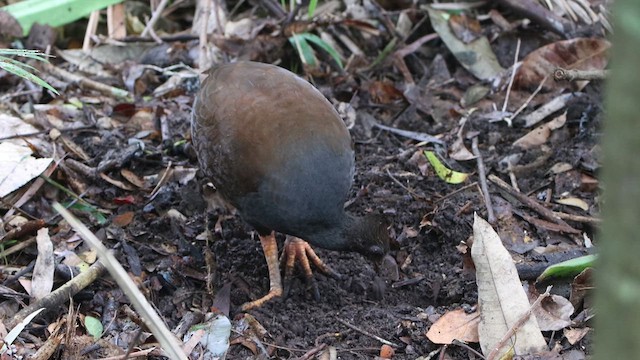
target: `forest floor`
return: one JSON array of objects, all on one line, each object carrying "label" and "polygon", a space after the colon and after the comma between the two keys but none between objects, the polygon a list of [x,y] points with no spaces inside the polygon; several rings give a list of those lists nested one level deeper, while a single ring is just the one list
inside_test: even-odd
[{"label": "forest floor", "polygon": [[[457,32],[476,30],[474,37],[486,37],[504,74],[483,79],[461,65],[444,41],[437,37],[411,50],[410,45],[434,32],[426,8],[409,4],[390,9],[361,7],[371,20],[365,24],[352,20],[354,12],[339,12],[338,20],[308,30],[349,37],[364,54],[349,57],[349,46],[340,49],[348,63],[342,71],[331,56],[316,49],[321,66],[304,71],[294,47],[281,35],[273,35],[280,23],[243,5],[231,18],[249,19],[263,28],[239,44],[227,39],[216,41],[223,58],[275,62],[310,80],[343,113],[356,145],[356,174],[346,210],[355,213],[377,212],[387,214],[394,243],[391,253],[398,265],[397,273],[376,274],[373,265],[360,255],[316,249],[319,257],[345,277],[341,281],[315,273],[322,299],[313,301],[302,276],[296,278],[290,295],[244,314],[238,306],[269,291],[268,271],[256,233],[236,213],[221,206],[206,187],[190,144],[190,114],[198,78],[187,70],[177,85],[160,94],[156,90],[184,68],[166,69],[181,62],[195,67],[192,55],[198,41],[149,45],[141,54],[119,63],[106,51],[113,63],[97,61],[101,71],[83,72],[84,77],[129,90],[135,100],[124,100],[80,85],[45,69],[41,75],[61,92],[60,97],[41,91],[36,97],[20,78],[1,73],[0,97],[5,97],[0,111],[5,118],[21,119],[41,134],[17,138],[17,142],[30,143],[37,156],[55,159],[48,176],[62,187],[44,181],[14,213],[29,219],[45,219],[54,247],[56,264],[66,266],[72,257],[86,260],[91,251],[52,210],[52,201],[64,202],[114,253],[171,329],[191,314],[199,319],[213,307],[228,308],[233,327],[227,359],[268,358],[297,358],[334,349],[340,359],[369,359],[379,355],[383,340],[394,345],[396,359],[439,358],[474,359],[481,350],[477,342],[464,346],[434,344],[426,333],[444,313],[460,308],[472,314],[478,307],[476,275],[469,253],[475,214],[489,218],[481,184],[487,180],[479,171],[472,144],[474,137],[487,175],[497,175],[541,207],[572,216],[565,218],[573,233],[560,229],[530,206],[514,198],[489,181],[489,193],[496,220],[492,223],[514,260],[522,280],[531,284],[546,266],[591,252],[599,211],[598,194],[599,144],[602,116],[602,81],[593,81],[582,87],[554,82],[530,69],[552,57],[534,53],[543,49],[572,64],[597,55],[606,46],[602,28],[575,23],[576,30],[561,36],[533,23],[525,23],[508,9],[487,6],[468,11]],[[105,276],[73,297],[75,311],[99,318],[105,326],[99,349],[82,353],[93,341],[80,329],[76,344],[67,343],[58,358],[98,358],[123,352],[132,343],[153,343],[152,337],[137,338],[130,315],[120,309],[130,302],[110,277]],[[571,326],[543,333],[555,355],[578,360],[591,352],[591,331],[577,339],[566,334],[570,328],[589,329],[589,301],[576,301]],[[66,305],[35,319],[28,342],[39,348],[49,335],[47,325],[67,315]],[[36,259],[35,244],[5,257],[4,275],[5,282]],[[405,16],[412,25],[386,58],[374,65],[374,61],[394,37],[379,30]],[[436,152],[448,168],[470,175],[463,183],[453,184],[438,176],[424,154],[425,149]],[[527,115],[561,95],[569,100],[536,124],[525,124]],[[53,60],[53,66],[76,72],[84,64],[67,53]],[[10,230],[9,210],[31,185],[3,199],[5,229]],[[575,279],[557,280],[553,292],[569,299]],[[517,48],[522,65],[513,86],[508,85]],[[8,299],[3,312],[9,317],[17,311],[17,302]],[[501,120],[525,104],[524,110],[511,123]],[[436,135],[442,144],[415,140],[425,134]],[[177,25],[191,7],[172,13]],[[87,206],[69,196],[63,187],[81,196]],[[7,286],[24,294],[24,288],[13,280]],[[499,26],[498,16],[513,25],[509,30]],[[505,116],[495,116],[506,101]],[[542,293],[549,283],[534,283]],[[56,269],[56,287],[64,282]],[[490,12],[494,21],[477,17]],[[534,90],[543,80],[547,82],[539,93]],[[377,124],[406,132],[400,135]]]}]

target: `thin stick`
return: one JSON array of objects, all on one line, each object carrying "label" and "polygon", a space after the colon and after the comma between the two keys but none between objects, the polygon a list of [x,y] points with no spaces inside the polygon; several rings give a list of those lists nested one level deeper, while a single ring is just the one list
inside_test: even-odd
[{"label": "thin stick", "polygon": [[494,175],[489,175],[488,179],[501,189],[517,199],[519,201],[537,212],[546,219],[559,225],[561,231],[568,233],[579,234],[580,231],[572,227],[563,220],[558,217],[555,213],[527,196],[515,190],[500,178]]},{"label": "thin stick", "polygon": [[426,197],[418,194],[414,191],[411,189],[407,187],[398,180],[390,173],[389,169],[386,169],[386,171],[388,175],[393,181],[412,195],[416,197],[417,198],[425,200],[427,199]]},{"label": "thin stick", "polygon": [[505,112],[507,107],[508,102],[510,95],[517,68],[516,69],[517,60],[518,60],[521,43],[521,39],[519,38],[518,37],[516,51],[515,53],[513,67],[512,72],[506,94],[502,109],[502,112]]},{"label": "thin stick", "polygon": [[556,68],[553,73],[555,81],[565,80],[569,81],[600,80],[605,80],[608,75],[608,70],[584,70],[570,69]]},{"label": "thin stick", "polygon": [[458,193],[468,189],[477,185],[478,185],[478,182],[474,182],[470,184],[469,184],[450,193],[440,198],[435,200],[434,203],[437,203],[442,201]]},{"label": "thin stick", "polygon": [[436,33],[431,33],[421,37],[415,41],[396,51],[395,56],[399,56],[399,57],[403,58],[407,55],[413,53],[419,49],[423,44],[427,42],[438,38],[440,36]]},{"label": "thin stick", "polygon": [[310,350],[297,359],[300,360],[307,360],[313,358],[314,356],[315,355],[324,349],[327,345],[326,343],[322,343],[322,344]]},{"label": "thin stick", "polygon": [[474,156],[476,156],[478,171],[478,173],[481,190],[487,210],[488,222],[491,224],[495,224],[496,220],[495,214],[493,208],[491,198],[489,192],[486,176],[486,170],[484,164],[483,159],[478,147],[478,136],[472,138],[472,149]]},{"label": "thin stick", "polygon": [[158,6],[153,13],[152,17],[147,24],[145,28],[141,34],[144,37],[148,35],[159,18],[162,14],[162,13],[168,2],[168,0],[161,0],[160,4]]},{"label": "thin stick", "polygon": [[205,0],[197,2],[200,4],[204,4],[202,19],[200,23],[201,27],[199,30],[199,53],[198,66],[201,72],[202,71],[207,69],[211,66],[210,55],[208,40],[208,24],[211,11],[211,0]]},{"label": "thin stick", "polygon": [[538,87],[522,105],[516,112],[509,117],[508,116],[505,120],[511,128],[513,120],[513,119],[521,113],[528,105],[538,93],[542,90],[543,86],[548,78],[549,78],[549,74],[543,78]]},{"label": "thin stick", "polygon": [[462,341],[457,339],[454,339],[452,342],[453,345],[461,346],[462,347],[473,353],[477,356],[482,359],[485,359],[485,357],[480,353]]},{"label": "thin stick", "polygon": [[602,221],[602,219],[596,217],[584,216],[566,213],[560,212],[554,212],[555,215],[560,218],[564,220],[568,220],[583,223],[596,224],[600,224]]},{"label": "thin stick", "polygon": [[91,49],[91,39],[96,32],[98,24],[99,18],[99,11],[95,11],[91,13],[87,26],[84,39],[82,48],[84,52],[89,52]]},{"label": "thin stick", "polygon": [[123,3],[112,5],[107,8],[107,16],[108,36],[113,39],[121,39],[126,37],[126,26],[125,24],[126,20],[125,7]]},{"label": "thin stick", "polygon": [[86,88],[96,90],[106,95],[121,98],[132,98],[131,94],[128,91],[107,85],[70,72],[56,67],[51,64],[45,63],[43,65],[46,71],[59,78],[69,82],[77,83],[82,88]]},{"label": "thin stick", "polygon": [[12,328],[25,319],[28,315],[41,308],[52,309],[56,309],[66,302],[73,296],[83,289],[90,285],[104,273],[105,269],[101,262],[96,262],[86,270],[46,296],[38,300],[33,302],[28,306],[22,309],[11,318],[6,321],[7,328]]},{"label": "thin stick", "polygon": [[548,286],[545,293],[541,294],[525,313],[518,319],[496,345],[487,357],[487,360],[492,360],[496,358],[498,354],[498,352],[506,343],[522,326],[529,319],[533,312],[546,297],[550,296],[550,291],[553,286]]},{"label": "thin stick", "polygon": [[351,329],[361,333],[374,339],[384,344],[397,348],[399,347],[399,345],[375,335],[372,334],[356,326],[349,323],[342,319],[338,318],[336,318],[337,321],[343,324]]}]

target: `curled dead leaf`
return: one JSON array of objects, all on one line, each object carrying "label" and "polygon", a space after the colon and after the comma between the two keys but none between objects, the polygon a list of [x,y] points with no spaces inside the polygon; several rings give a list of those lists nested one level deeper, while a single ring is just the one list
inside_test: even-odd
[{"label": "curled dead leaf", "polygon": [[[589,70],[604,69],[608,62],[608,50],[612,44],[603,39],[589,38],[577,38],[575,39],[560,41],[544,46],[532,52],[525,57],[515,76],[514,87],[516,88],[533,90],[540,84],[545,77],[552,75],[555,68],[559,67],[567,69]],[[572,86],[569,82],[555,82],[547,81],[545,86],[549,88],[554,87],[566,88]]]}]

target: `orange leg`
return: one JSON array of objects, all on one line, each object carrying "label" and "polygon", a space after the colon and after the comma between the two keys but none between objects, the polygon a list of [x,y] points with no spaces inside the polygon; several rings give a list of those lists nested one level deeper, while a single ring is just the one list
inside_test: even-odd
[{"label": "orange leg", "polygon": [[281,265],[285,267],[285,277],[284,283],[285,287],[284,291],[285,297],[289,292],[293,269],[297,260],[304,273],[308,285],[311,289],[316,300],[320,298],[319,290],[311,269],[311,263],[321,272],[326,275],[340,280],[342,276],[322,261],[317,255],[309,243],[299,238],[287,236],[282,254],[280,259]]},{"label": "orange leg", "polygon": [[273,232],[269,235],[265,236],[259,236],[262,246],[268,268],[270,283],[270,289],[268,293],[261,298],[246,303],[241,306],[241,311],[246,311],[256,307],[258,307],[275,297],[280,297],[283,293],[282,281],[278,261],[278,252],[277,245],[274,233]]}]

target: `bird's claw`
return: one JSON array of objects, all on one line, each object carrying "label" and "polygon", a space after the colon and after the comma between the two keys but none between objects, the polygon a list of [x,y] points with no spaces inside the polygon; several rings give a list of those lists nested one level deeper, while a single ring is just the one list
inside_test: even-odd
[{"label": "bird's claw", "polygon": [[303,240],[295,237],[287,236],[281,257],[280,256],[281,267],[285,268],[284,281],[284,289],[283,296],[287,297],[291,288],[291,280],[293,277],[293,270],[297,261],[299,266],[303,271],[307,286],[316,301],[320,301],[320,294],[316,280],[311,269],[311,263],[320,272],[328,276],[341,281],[345,277],[340,274],[324,263],[316,254],[310,244]]}]

